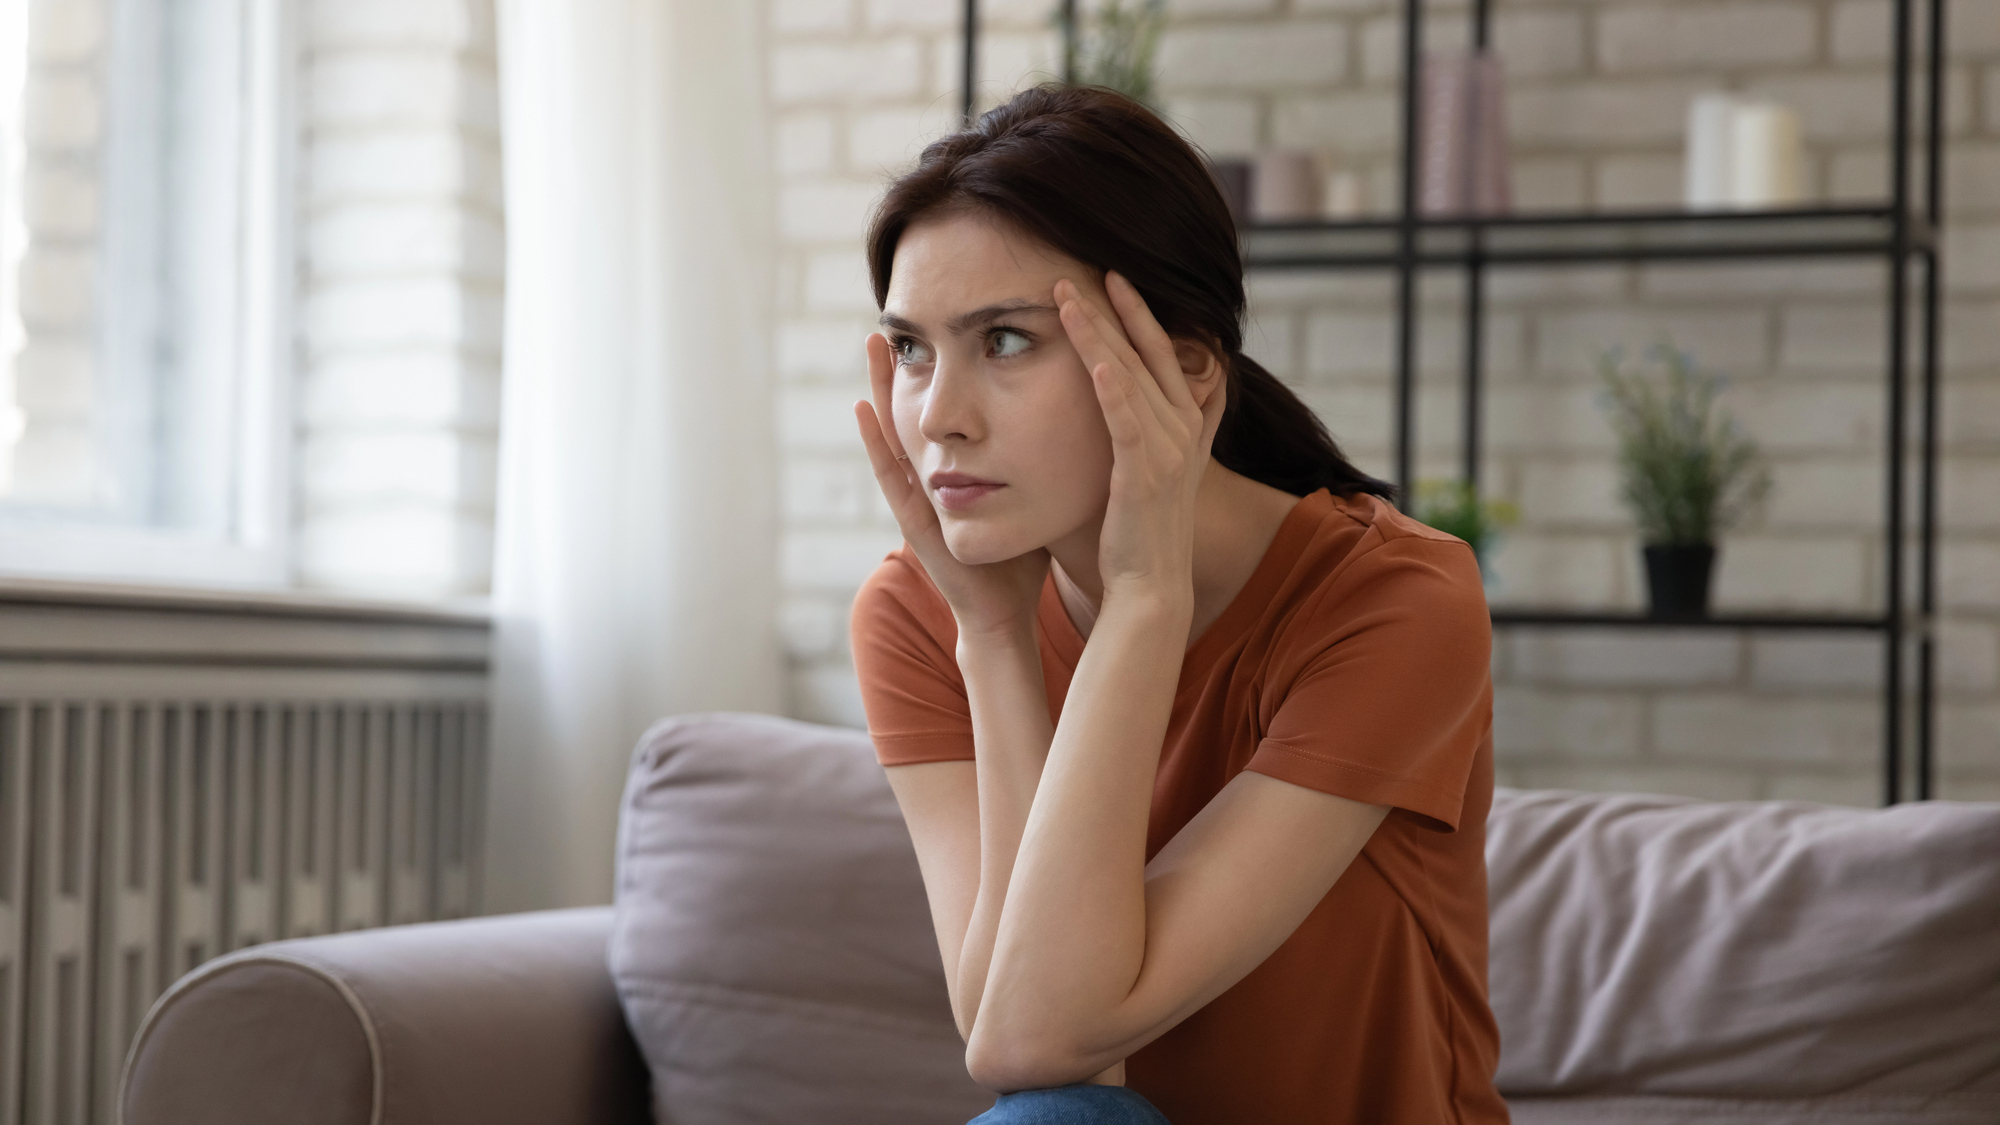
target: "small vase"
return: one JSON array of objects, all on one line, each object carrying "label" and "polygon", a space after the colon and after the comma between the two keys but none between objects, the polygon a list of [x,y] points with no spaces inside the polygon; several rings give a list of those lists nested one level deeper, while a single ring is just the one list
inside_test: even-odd
[{"label": "small vase", "polygon": [[1706,616],[1711,577],[1716,550],[1714,544],[1674,544],[1670,545],[1648,545],[1643,548],[1650,598],[1651,617],[1671,619],[1692,619]]}]

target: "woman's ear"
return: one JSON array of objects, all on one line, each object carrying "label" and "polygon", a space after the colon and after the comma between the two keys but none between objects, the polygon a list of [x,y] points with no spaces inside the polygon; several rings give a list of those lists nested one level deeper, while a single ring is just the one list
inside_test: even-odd
[{"label": "woman's ear", "polygon": [[1204,405],[1209,395],[1221,385],[1224,366],[1219,356],[1210,346],[1196,341],[1175,339],[1173,343],[1177,360],[1197,405]]}]

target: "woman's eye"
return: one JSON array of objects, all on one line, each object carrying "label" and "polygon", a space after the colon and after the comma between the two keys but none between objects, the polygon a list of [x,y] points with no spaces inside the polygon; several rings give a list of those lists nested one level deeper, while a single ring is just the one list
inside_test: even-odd
[{"label": "woman's eye", "polygon": [[924,345],[916,340],[905,339],[896,342],[894,346],[895,354],[899,363],[906,366],[931,362],[930,350]]},{"label": "woman's eye", "polygon": [[989,340],[989,351],[992,356],[998,358],[1005,358],[1021,354],[1028,349],[1030,342],[1023,333],[1008,329],[1002,329],[993,333]]}]

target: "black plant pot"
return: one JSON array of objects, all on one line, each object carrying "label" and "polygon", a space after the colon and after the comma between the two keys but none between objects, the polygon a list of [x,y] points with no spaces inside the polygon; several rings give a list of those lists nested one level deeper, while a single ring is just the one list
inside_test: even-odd
[{"label": "black plant pot", "polygon": [[1714,544],[1680,544],[1676,545],[1648,545],[1643,548],[1650,598],[1650,614],[1656,618],[1681,619],[1701,618],[1707,615],[1709,592],[1716,550]]}]

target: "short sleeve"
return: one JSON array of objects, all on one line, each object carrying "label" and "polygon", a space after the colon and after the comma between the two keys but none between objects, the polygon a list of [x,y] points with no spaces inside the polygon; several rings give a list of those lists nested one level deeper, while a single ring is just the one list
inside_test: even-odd
[{"label": "short sleeve", "polygon": [[880,762],[886,766],[974,759],[974,746],[968,699],[956,661],[956,628],[948,607],[904,547],[885,558],[856,595],[850,623],[851,649],[869,729]]},{"label": "short sleeve", "polygon": [[1377,545],[1333,579],[1296,623],[1297,635],[1286,643],[1300,655],[1275,666],[1265,699],[1276,699],[1263,736],[1246,769],[1360,802],[1405,809],[1448,831],[1456,831],[1469,778],[1491,724],[1490,619],[1475,557],[1461,540],[1404,534]]}]

